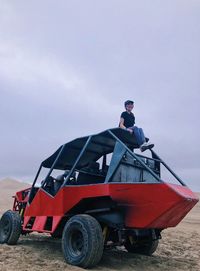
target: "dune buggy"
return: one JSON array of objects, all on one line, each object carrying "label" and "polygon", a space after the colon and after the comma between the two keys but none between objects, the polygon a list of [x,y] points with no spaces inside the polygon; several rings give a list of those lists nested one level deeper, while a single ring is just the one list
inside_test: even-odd
[{"label": "dune buggy", "polygon": [[[16,244],[20,235],[34,232],[47,233],[54,237],[62,238],[62,250],[67,263],[83,267],[91,267],[97,264],[100,260],[105,247],[124,246],[128,252],[150,255],[156,250],[163,229],[176,226],[199,200],[195,195],[171,169],[153,150],[149,150],[150,156],[144,156],[137,152],[138,146],[133,135],[120,128],[113,128],[94,135],[78,138],[61,146],[58,150],[45,160],[41,164],[31,187],[22,191],[17,192],[14,199],[13,209],[4,213],[0,221],[0,243]],[[171,177],[166,180],[162,174],[161,165],[169,172]],[[40,177],[41,171],[46,168],[47,173],[44,179]],[[172,176],[178,183],[170,183]]]}]

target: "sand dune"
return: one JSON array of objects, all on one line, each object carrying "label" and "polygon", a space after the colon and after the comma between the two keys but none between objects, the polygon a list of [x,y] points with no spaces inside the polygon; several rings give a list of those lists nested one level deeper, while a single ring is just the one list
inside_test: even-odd
[{"label": "sand dune", "polygon": [[8,209],[12,209],[13,200],[12,196],[14,196],[16,192],[26,188],[30,187],[30,185],[25,183],[19,182],[19,181],[7,178],[0,181],[0,214],[6,210]]},{"label": "sand dune", "polygon": [[[140,271],[144,270],[151,271],[169,271],[173,270],[178,271],[190,270],[195,271],[200,270],[200,204],[198,203],[195,208],[191,211],[179,225],[178,227],[165,230],[162,235],[163,237],[155,254],[151,257],[127,253],[123,248],[114,249],[105,251],[102,259],[98,266],[91,270],[104,270],[111,271],[115,270],[130,271],[128,270]],[[62,254],[60,240],[55,240],[47,235],[31,234],[32,235],[21,237],[17,246],[0,245],[0,271],[23,271],[30,270],[37,271],[46,270],[50,271],[57,270],[83,270],[80,268],[71,266],[65,263]],[[14,191],[29,187],[29,185],[12,180],[4,180],[0,182],[0,211],[1,213],[8,209],[12,208],[12,200],[11,196],[16,192]]]}]

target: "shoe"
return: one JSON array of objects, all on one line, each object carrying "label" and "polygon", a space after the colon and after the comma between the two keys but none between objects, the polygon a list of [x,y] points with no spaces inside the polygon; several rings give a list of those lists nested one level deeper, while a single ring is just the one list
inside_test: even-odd
[{"label": "shoe", "polygon": [[140,146],[141,153],[142,152],[143,152],[148,149],[152,149],[154,146],[155,145],[149,142],[148,143],[146,142],[144,143]]}]

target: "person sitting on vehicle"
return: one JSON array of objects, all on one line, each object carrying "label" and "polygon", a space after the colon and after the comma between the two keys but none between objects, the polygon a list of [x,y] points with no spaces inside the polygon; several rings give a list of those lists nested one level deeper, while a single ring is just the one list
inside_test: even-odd
[{"label": "person sitting on vehicle", "polygon": [[140,149],[142,152],[146,150],[146,149],[150,149],[154,147],[154,144],[150,143],[151,142],[146,142],[146,139],[143,131],[142,128],[137,128],[139,127],[135,126],[135,117],[132,111],[134,107],[134,102],[130,100],[126,100],[124,104],[126,111],[125,111],[121,113],[119,127],[125,129],[135,136],[136,139],[138,144],[140,147]]}]

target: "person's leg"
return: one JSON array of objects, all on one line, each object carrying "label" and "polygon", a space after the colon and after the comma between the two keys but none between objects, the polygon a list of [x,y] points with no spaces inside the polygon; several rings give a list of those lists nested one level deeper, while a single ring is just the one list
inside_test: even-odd
[{"label": "person's leg", "polygon": [[137,127],[137,126],[133,126],[135,127],[132,127],[133,131],[134,134],[137,142],[140,147],[144,142],[142,136],[141,138],[141,133],[140,128]]},{"label": "person's leg", "polygon": [[154,144],[153,144],[149,142],[147,144],[146,139],[142,128],[138,128],[137,126],[132,126],[134,127],[129,127],[130,130],[131,128],[136,139],[137,143],[140,147],[140,149],[142,152],[146,150],[146,149],[150,149],[154,147]]},{"label": "person's leg", "polygon": [[139,130],[140,136],[142,143],[141,145],[146,142],[145,136],[142,128],[138,128]]},{"label": "person's leg", "polygon": [[146,139],[142,128],[138,128],[137,126],[133,126],[135,127],[131,127],[136,138],[137,142],[140,147],[140,149],[142,152],[146,150],[146,149],[150,149],[154,147],[154,144],[153,144],[149,142],[147,144]]},{"label": "person's leg", "polygon": [[141,144],[140,149],[142,152],[146,150],[146,149],[150,149],[154,147],[154,144],[153,144],[149,142],[147,144],[146,139],[142,128],[139,128],[140,132],[140,135],[143,141],[142,146]]}]

